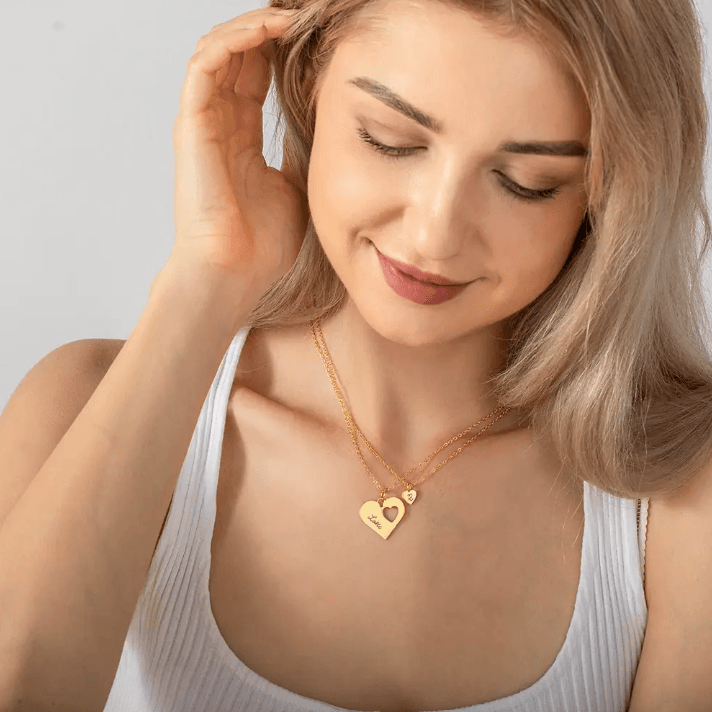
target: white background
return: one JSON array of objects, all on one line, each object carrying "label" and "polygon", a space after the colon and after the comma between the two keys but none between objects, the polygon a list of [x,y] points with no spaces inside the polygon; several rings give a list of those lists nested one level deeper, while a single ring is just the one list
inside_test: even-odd
[{"label": "white background", "polygon": [[[0,15],[0,147],[0,241],[0,412],[24,375],[48,352],[67,342],[88,338],[128,338],[145,307],[152,281],[168,259],[174,239],[173,212],[174,173],[172,131],[188,61],[199,38],[217,24],[268,3],[259,2],[124,0],[120,3],[99,3],[86,0],[3,0]],[[265,106],[265,156],[270,165],[281,166],[281,145],[274,141],[275,106],[272,92]],[[712,95],[712,0],[696,0],[706,32],[708,106]],[[712,264],[707,260],[708,307],[712,311]],[[708,194],[712,198],[712,174],[708,179]]]}]

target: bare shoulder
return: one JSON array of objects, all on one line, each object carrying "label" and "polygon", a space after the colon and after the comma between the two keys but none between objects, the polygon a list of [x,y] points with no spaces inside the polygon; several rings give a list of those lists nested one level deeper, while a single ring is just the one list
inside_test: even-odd
[{"label": "bare shoulder", "polygon": [[123,344],[122,340],[106,339],[86,339],[66,343],[54,349],[41,358],[27,373],[18,384],[0,415],[0,521],[1,523],[46,461],[98,386]]},{"label": "bare shoulder", "polygon": [[33,368],[38,378],[46,371],[48,389],[47,394],[56,410],[57,416],[63,420],[69,418],[73,421],[84,406],[108,371],[126,340],[92,338],[73,341],[63,345],[51,352]]},{"label": "bare shoulder", "polygon": [[646,539],[646,569],[645,586],[648,605],[648,622],[630,707],[631,712],[682,709],[692,712],[707,710],[712,699],[712,678],[709,674],[712,663],[712,537],[712,460],[677,496],[651,498]]},{"label": "bare shoulder", "polygon": [[86,339],[87,346],[93,353],[99,367],[104,366],[110,366],[126,342],[126,339],[107,339],[100,338],[96,339]]},{"label": "bare shoulder", "polygon": [[0,418],[0,423],[18,414],[26,405],[41,406],[43,411],[60,419],[66,413],[73,412],[79,405],[83,406],[85,402],[105,375],[125,342],[117,339],[82,339],[63,344],[49,352],[44,356],[30,369],[17,386]]}]

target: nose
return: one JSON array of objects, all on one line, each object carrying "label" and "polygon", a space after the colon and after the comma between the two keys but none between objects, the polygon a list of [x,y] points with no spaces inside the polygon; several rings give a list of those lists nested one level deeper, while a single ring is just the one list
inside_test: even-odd
[{"label": "nose", "polygon": [[410,217],[406,225],[408,240],[416,253],[425,261],[434,266],[438,262],[444,263],[463,254],[467,245],[475,236],[476,228],[473,196],[475,190],[471,176],[465,176],[451,165],[448,169],[432,173],[432,178],[425,179],[421,178],[412,186],[409,204]]}]

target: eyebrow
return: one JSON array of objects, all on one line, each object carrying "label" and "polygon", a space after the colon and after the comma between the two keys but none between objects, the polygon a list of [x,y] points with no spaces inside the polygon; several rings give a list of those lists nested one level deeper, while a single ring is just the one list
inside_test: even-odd
[{"label": "eyebrow", "polygon": [[[368,77],[362,76],[349,79],[347,83],[365,91],[386,105],[427,129],[437,134],[443,134],[443,123],[437,119],[420,110],[393,91],[381,83]],[[544,142],[540,141],[516,142],[504,142],[498,147],[497,152],[551,156],[588,156],[588,151],[582,143],[575,141]]]}]

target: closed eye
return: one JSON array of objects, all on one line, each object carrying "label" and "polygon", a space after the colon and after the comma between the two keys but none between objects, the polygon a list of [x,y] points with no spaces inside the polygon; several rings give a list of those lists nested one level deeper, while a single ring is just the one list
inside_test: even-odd
[{"label": "closed eye", "polygon": [[[505,175],[497,171],[498,175],[503,179],[500,183],[510,196],[516,199],[528,202],[545,200],[554,198],[560,191],[559,187],[543,190],[536,190],[524,187],[513,181]],[[358,128],[357,133],[362,140],[386,159],[395,160],[413,155],[420,148],[398,147],[389,146],[376,140],[364,128]]]}]

